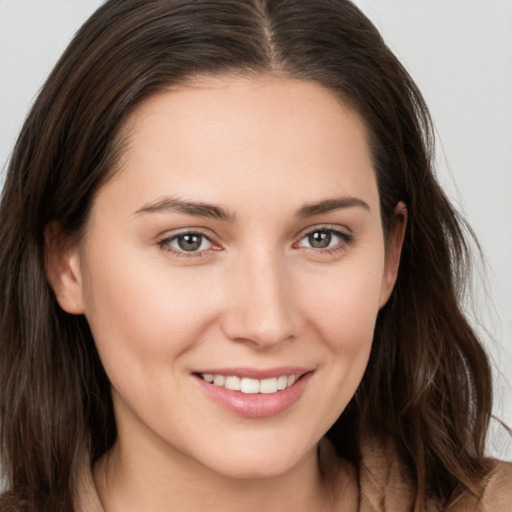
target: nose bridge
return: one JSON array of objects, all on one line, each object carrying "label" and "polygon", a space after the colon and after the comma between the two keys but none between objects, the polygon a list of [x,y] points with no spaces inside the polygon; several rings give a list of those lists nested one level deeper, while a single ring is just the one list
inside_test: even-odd
[{"label": "nose bridge", "polygon": [[290,273],[282,256],[268,247],[261,247],[238,259],[231,270],[230,289],[231,296],[229,309],[226,313],[226,332],[230,338],[250,341],[260,346],[269,346],[293,337],[297,334],[298,327],[298,317],[293,298],[290,283]]}]

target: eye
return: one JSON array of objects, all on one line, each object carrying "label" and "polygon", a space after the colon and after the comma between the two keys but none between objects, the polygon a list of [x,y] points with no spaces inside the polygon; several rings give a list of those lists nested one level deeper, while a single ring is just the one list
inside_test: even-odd
[{"label": "eye", "polygon": [[324,228],[322,229],[316,229],[305,234],[300,240],[297,245],[300,247],[310,248],[319,250],[326,249],[332,249],[337,248],[352,241],[351,235],[340,231],[328,228]]},{"label": "eye", "polygon": [[176,253],[199,253],[213,247],[213,243],[203,234],[195,232],[184,232],[158,242],[160,246]]}]

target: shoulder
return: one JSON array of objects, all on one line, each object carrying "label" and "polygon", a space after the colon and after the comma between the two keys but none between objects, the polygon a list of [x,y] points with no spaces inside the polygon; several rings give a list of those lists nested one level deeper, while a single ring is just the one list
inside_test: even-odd
[{"label": "shoulder", "polygon": [[499,461],[493,461],[491,470],[483,483],[483,489],[480,498],[466,491],[448,508],[448,512],[512,512],[512,463]]},{"label": "shoulder", "polygon": [[[359,512],[378,512],[387,511],[400,512],[414,510],[416,486],[411,476],[410,470],[399,456],[395,446],[385,439],[373,438],[367,438],[361,445],[361,459],[359,469],[360,495],[361,499]],[[448,504],[443,506],[437,499],[431,498],[427,504],[426,510],[430,511],[461,512],[512,512],[512,463],[494,460],[490,460],[489,471],[481,485],[481,490],[479,497],[468,490],[460,492],[455,499]]]}]

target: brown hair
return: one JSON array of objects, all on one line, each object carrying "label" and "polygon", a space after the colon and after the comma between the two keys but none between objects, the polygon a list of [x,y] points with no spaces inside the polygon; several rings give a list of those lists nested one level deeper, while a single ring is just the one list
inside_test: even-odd
[{"label": "brown hair", "polygon": [[396,204],[402,200],[408,207],[408,221],[398,280],[389,302],[379,313],[369,365],[356,395],[328,434],[340,454],[358,463],[358,443],[362,435],[377,435],[394,442],[417,484],[416,510],[423,510],[428,495],[447,501],[459,487],[476,491],[485,471],[484,446],[491,408],[491,379],[487,357],[461,310],[460,299],[467,276],[468,251],[465,226],[435,181],[432,165],[432,129],[428,111],[418,89],[367,18],[349,0],[109,0],[81,28],[51,74],[26,121],[11,158],[0,207],[0,408],[2,461],[8,485],[3,507],[19,510],[70,511],[77,468],[84,459],[93,462],[113,445],[116,435],[109,385],[84,316],[72,316],[60,310],[46,279],[44,231],[50,221],[57,220],[69,236],[78,236],[85,225],[93,196],[112,171],[122,147],[117,136],[127,114],[147,95],[206,73],[277,74],[320,83],[361,114],[368,129],[380,196],[384,232],[388,232]]}]

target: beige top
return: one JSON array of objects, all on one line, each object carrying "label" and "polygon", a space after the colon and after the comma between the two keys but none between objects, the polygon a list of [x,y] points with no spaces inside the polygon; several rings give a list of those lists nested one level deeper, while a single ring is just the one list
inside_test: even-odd
[{"label": "beige top", "polygon": [[[415,489],[406,468],[392,447],[374,439],[365,442],[361,448],[362,460],[359,469],[360,503],[359,512],[412,512],[414,508]],[[512,512],[512,463],[496,462],[495,467],[488,477],[483,495],[479,498],[466,492],[449,507],[445,512]],[[77,494],[77,498],[76,512],[104,512],[94,485],[91,469],[83,471]],[[326,441],[321,443],[321,455],[328,465],[336,465],[338,460],[330,443]],[[428,504],[428,512],[441,512],[442,507],[437,502],[433,501]]]}]

